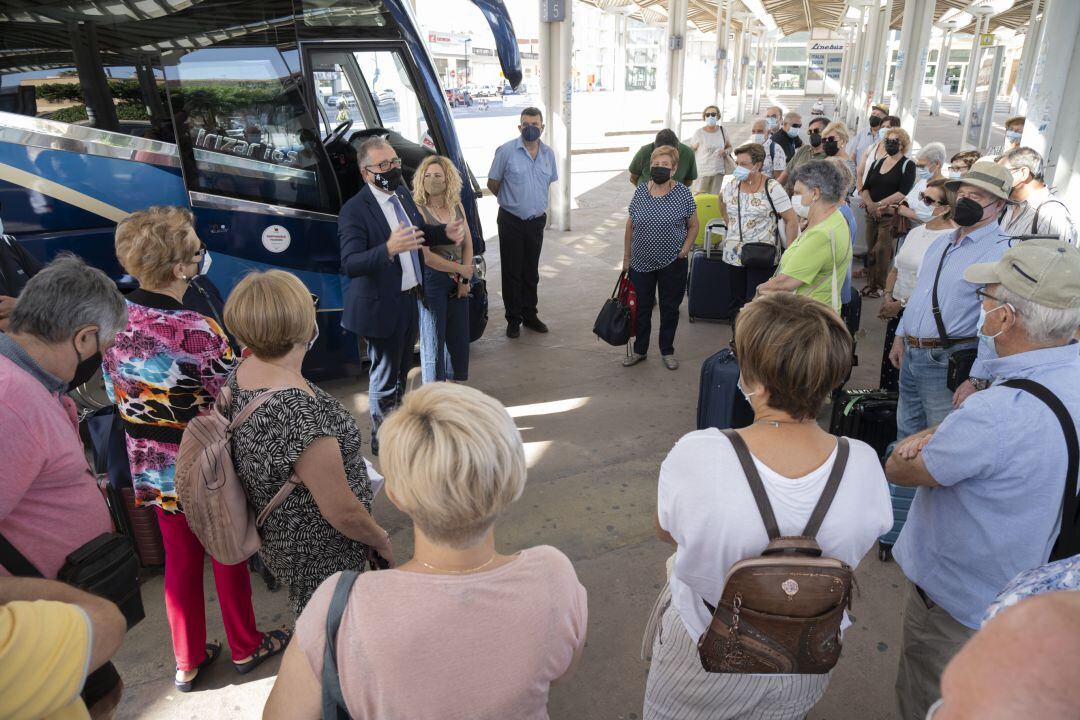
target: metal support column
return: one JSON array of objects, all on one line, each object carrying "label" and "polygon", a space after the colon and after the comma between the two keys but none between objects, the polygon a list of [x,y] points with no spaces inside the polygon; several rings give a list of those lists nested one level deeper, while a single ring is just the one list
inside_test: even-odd
[{"label": "metal support column", "polygon": [[766,58],[763,91],[766,97],[771,97],[771,93],[772,71],[777,51],[778,39],[774,32],[770,32]]},{"label": "metal support column", "polygon": [[1029,89],[1038,50],[1040,38],[1041,23],[1039,14],[1041,7],[1041,0],[1033,0],[1018,72],[1016,82],[1013,88],[1011,102],[1011,115],[1022,115],[1026,109],[1026,96]]},{"label": "metal support column", "polygon": [[667,52],[667,89],[668,93],[665,120],[665,127],[674,131],[676,135],[681,137],[683,84],[685,65],[685,46],[687,26],[688,0],[669,0],[668,9],[668,20],[666,28]]},{"label": "metal support column", "polygon": [[613,89],[616,93],[624,93],[626,89],[626,71],[627,61],[626,52],[627,18],[623,13],[616,13],[616,33],[614,55],[614,66]]},{"label": "metal support column", "polygon": [[733,76],[735,80],[736,112],[736,122],[741,123],[745,121],[746,113],[746,90],[747,72],[749,68],[749,49],[751,38],[748,28],[749,19],[752,15],[744,14],[741,19],[742,29],[739,35],[739,54],[736,68]]},{"label": "metal support column", "polygon": [[838,118],[843,117],[846,103],[846,99],[853,47],[851,28],[847,23],[843,23],[842,30],[845,39],[840,78],[838,90],[835,100],[833,115]]},{"label": "metal support column", "polygon": [[1042,154],[1047,165],[1046,184],[1062,188],[1069,186],[1069,194],[1077,194],[1074,186],[1080,183],[1075,177],[1079,169],[1074,164],[1077,145],[1080,140],[1080,127],[1075,121],[1075,115],[1067,114],[1080,108],[1080,93],[1075,91],[1075,78],[1080,72],[1080,2],[1053,0],[1048,4],[1044,17],[1043,44],[1038,50],[1032,83],[1032,94],[1027,98],[1029,110],[1021,142],[1021,146],[1030,147]]},{"label": "metal support column", "polygon": [[167,118],[161,99],[161,93],[158,88],[150,59],[146,56],[141,56],[135,66],[141,93],[144,99],[147,112],[151,119],[152,125],[159,125]]},{"label": "metal support column", "polygon": [[83,23],[70,23],[68,27],[75,62],[88,116],[90,126],[109,131],[118,131],[119,127],[115,104],[101,62],[101,56],[98,48],[96,26],[92,23]]},{"label": "metal support column", "polygon": [[989,25],[989,18],[993,11],[989,8],[980,6],[968,8],[968,12],[975,16],[975,29],[970,52],[968,64],[964,78],[964,97],[958,119],[958,125],[963,125],[966,117],[971,111],[972,105],[977,84],[978,73],[981,57],[981,48],[980,44],[981,36]]},{"label": "metal support column", "polygon": [[869,11],[864,5],[860,10],[860,17],[851,96],[851,102],[847,112],[846,123],[854,134],[858,127],[860,117],[863,113],[865,77],[867,73],[866,67],[869,55],[867,49],[870,39],[868,32],[868,25]]},{"label": "metal support column", "polygon": [[900,118],[902,127],[914,137],[917,123],[924,79],[935,4],[935,0],[905,0],[900,47],[898,55],[896,79],[894,86],[896,90],[897,108],[890,107],[890,112]]},{"label": "metal support column", "polygon": [[540,22],[541,89],[546,128],[544,140],[552,149],[555,154],[559,178],[549,189],[548,228],[566,231],[570,230],[571,200],[571,154],[572,56],[572,1],[565,4],[565,18],[559,22]]},{"label": "metal support column", "polygon": [[722,123],[725,118],[725,109],[729,86],[728,77],[732,63],[731,59],[729,35],[733,0],[720,0],[717,5],[716,82],[716,103],[720,111],[720,119]]},{"label": "metal support column", "polygon": [[935,89],[930,114],[934,116],[940,115],[941,100],[942,100],[948,67],[948,59],[951,52],[952,33],[956,28],[956,22],[951,22],[941,27],[942,37],[942,42],[939,52],[937,67],[935,74]]},{"label": "metal support column", "polygon": [[752,106],[752,112],[755,117],[760,114],[760,106],[761,94],[763,83],[764,62],[765,54],[764,48],[765,42],[764,26],[758,25],[755,29],[756,47],[754,57]]},{"label": "metal support column", "polygon": [[875,45],[871,49],[875,59],[873,71],[871,77],[871,104],[882,102],[885,96],[891,58],[890,43],[891,29],[890,25],[893,15],[893,0],[886,0],[886,4],[880,9]]}]

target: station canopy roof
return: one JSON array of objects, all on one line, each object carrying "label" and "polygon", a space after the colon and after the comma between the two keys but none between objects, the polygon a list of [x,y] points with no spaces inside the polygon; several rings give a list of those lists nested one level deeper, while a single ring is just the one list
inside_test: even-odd
[{"label": "station canopy roof", "polygon": [[[817,28],[839,30],[851,4],[862,5],[845,0],[734,0],[732,27],[739,30],[741,24],[738,18],[741,13],[751,13],[769,29],[776,29],[784,36]],[[997,11],[991,18],[990,27],[991,33],[999,28],[1017,29],[1029,21],[1033,0],[936,0],[935,22],[958,19],[958,32],[971,32],[975,27],[970,15],[963,12],[974,6],[987,6]],[[583,0],[589,4],[610,11],[621,12],[647,23],[660,24],[666,23],[668,0]],[[714,33],[717,28],[717,5],[725,0],[689,0],[688,18],[691,25],[703,33]],[[893,0],[892,29],[901,28],[905,1]],[[885,0],[875,0],[883,6]]]}]

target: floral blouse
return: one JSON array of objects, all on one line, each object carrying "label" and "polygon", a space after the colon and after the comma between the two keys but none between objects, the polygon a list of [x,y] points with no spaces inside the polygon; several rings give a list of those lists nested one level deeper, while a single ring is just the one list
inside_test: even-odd
[{"label": "floral blouse", "polygon": [[233,352],[220,326],[213,320],[187,309],[173,298],[139,289],[127,295],[128,327],[116,335],[115,344],[103,354],[103,376],[110,399],[116,403],[125,428],[127,449],[137,505],[157,505],[170,512],[179,511],[174,481],[175,462],[183,432],[190,420],[208,411],[235,364]]},{"label": "floral blouse", "polygon": [[[755,193],[746,193],[739,190],[740,183],[733,179],[723,186],[721,194],[726,209],[727,229],[724,240],[722,256],[723,261],[733,266],[741,266],[740,254],[743,243],[776,243],[776,230],[780,221],[779,215],[792,207],[790,199],[779,182],[767,178],[761,190]],[[766,196],[766,188],[772,200],[772,206]]]}]

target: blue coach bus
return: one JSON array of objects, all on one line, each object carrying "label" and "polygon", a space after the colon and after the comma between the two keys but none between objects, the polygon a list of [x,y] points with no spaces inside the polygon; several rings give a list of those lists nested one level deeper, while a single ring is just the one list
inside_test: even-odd
[{"label": "blue coach bus", "polygon": [[[339,327],[345,280],[340,274],[336,216],[343,202],[359,190],[361,181],[354,148],[372,134],[387,137],[401,156],[407,182],[423,157],[436,152],[450,157],[467,179],[462,195],[478,254],[485,248],[475,204],[479,189],[465,163],[435,66],[407,0],[40,0],[0,0],[0,216],[6,229],[43,260],[70,250],[119,279],[122,274],[113,250],[114,225],[128,213],[153,204],[187,206],[194,213],[197,231],[212,253],[210,277],[225,295],[250,268],[283,268],[298,275],[319,298],[320,340],[307,361],[314,374],[339,375],[357,358],[356,341]],[[490,24],[505,77],[515,86],[521,81],[520,57],[513,28],[502,0],[472,0]]]}]

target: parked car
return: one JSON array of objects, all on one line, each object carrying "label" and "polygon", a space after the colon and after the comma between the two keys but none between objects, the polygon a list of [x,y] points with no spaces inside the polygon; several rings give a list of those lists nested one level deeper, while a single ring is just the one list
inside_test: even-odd
[{"label": "parked car", "polygon": [[463,106],[467,107],[473,105],[473,97],[468,91],[459,88],[457,89],[450,89],[446,90],[447,103],[453,108]]},{"label": "parked car", "polygon": [[386,89],[372,92],[372,100],[378,105],[396,103],[396,93],[391,89]]},{"label": "parked car", "polygon": [[356,99],[354,95],[351,91],[344,91],[339,94],[332,94],[325,97],[325,104],[329,107],[337,107],[342,100],[350,107],[356,107]]}]

